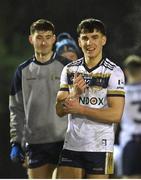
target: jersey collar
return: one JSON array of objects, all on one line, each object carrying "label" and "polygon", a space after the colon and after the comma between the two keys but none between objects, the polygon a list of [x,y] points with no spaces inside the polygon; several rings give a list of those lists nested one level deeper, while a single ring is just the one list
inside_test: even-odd
[{"label": "jersey collar", "polygon": [[98,63],[98,64],[91,68],[88,68],[85,62],[85,59],[83,57],[83,65],[85,68],[89,73],[96,69],[97,68],[101,65],[102,65],[105,58],[103,56],[102,58]]},{"label": "jersey collar", "polygon": [[37,61],[37,60],[34,54],[33,58],[33,62],[39,65],[46,65],[52,63],[55,59],[56,53],[53,53],[53,54],[50,59],[46,62],[42,63],[43,62]]}]

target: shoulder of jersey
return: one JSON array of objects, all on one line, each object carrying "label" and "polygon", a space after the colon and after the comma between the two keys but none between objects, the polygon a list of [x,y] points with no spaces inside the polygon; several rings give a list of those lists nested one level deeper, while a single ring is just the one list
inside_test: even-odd
[{"label": "shoulder of jersey", "polygon": [[107,58],[105,58],[102,64],[104,67],[109,69],[112,70],[117,66],[114,62],[111,61]]},{"label": "shoulder of jersey", "polygon": [[67,65],[68,67],[77,66],[81,65],[83,62],[83,58],[79,59],[75,61],[73,61]]},{"label": "shoulder of jersey", "polygon": [[30,58],[24,61],[24,62],[19,65],[19,68],[23,69],[23,68],[27,66],[32,62],[33,62],[33,58],[34,57]]}]

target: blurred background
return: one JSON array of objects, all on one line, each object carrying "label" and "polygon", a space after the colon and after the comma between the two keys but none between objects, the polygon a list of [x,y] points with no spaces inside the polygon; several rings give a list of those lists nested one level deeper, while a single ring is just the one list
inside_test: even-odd
[{"label": "blurred background", "polygon": [[47,19],[53,22],[56,27],[56,35],[62,32],[68,32],[77,42],[77,37],[76,30],[77,26],[82,19],[92,17],[100,19],[105,23],[107,28],[108,41],[105,50],[105,52],[109,58],[110,58],[116,63],[122,66],[122,62],[127,55],[132,54],[136,54],[141,55],[141,1],[139,0],[87,0],[29,0],[28,1],[22,0],[3,0],[0,5],[0,178],[26,178],[25,170],[18,164],[14,164],[10,161],[9,154],[10,149],[9,136],[9,120],[8,99],[10,84],[14,71],[18,64],[22,63],[23,61],[32,56],[33,52],[32,48],[28,42],[29,28],[32,22],[38,19],[43,18]]}]

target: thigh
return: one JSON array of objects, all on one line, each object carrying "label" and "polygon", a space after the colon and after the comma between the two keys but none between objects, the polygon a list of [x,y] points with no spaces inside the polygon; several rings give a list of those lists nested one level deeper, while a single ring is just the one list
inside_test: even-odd
[{"label": "thigh", "polygon": [[114,165],[113,158],[113,153],[111,152],[85,152],[84,155],[85,168],[84,168],[86,172],[86,178],[101,177],[99,178],[103,177],[104,179],[107,178],[109,174],[113,174]]},{"label": "thigh", "polygon": [[80,168],[70,167],[63,166],[59,166],[57,169],[57,179],[82,179],[84,176],[84,170]]},{"label": "thigh", "polygon": [[28,160],[27,162],[28,168],[32,169],[33,168],[39,168],[39,167],[44,165],[46,164],[50,164],[58,166],[57,165],[59,160],[59,156],[61,152],[63,146],[63,142],[58,142],[54,143],[38,144],[32,144],[32,145],[30,144],[27,148],[27,154]]},{"label": "thigh", "polygon": [[59,161],[59,165],[57,169],[57,178],[61,179],[62,178],[68,179],[72,178],[70,179],[76,178],[80,179],[84,177],[83,161],[82,160],[81,152],[74,151],[63,149],[63,150],[60,157]]},{"label": "thigh", "polygon": [[45,164],[45,165],[35,168],[30,169],[29,167],[28,172],[28,178],[31,179],[51,179],[52,177],[53,171],[55,170],[56,166],[54,165],[49,164]]},{"label": "thigh", "polygon": [[60,155],[59,164],[59,166],[72,167],[79,168],[83,169],[83,161],[82,157],[81,152],[75,151],[64,149],[63,149]]}]

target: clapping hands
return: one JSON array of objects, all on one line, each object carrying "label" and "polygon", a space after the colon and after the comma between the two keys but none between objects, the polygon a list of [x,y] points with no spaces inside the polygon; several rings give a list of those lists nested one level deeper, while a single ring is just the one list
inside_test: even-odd
[{"label": "clapping hands", "polygon": [[81,74],[76,73],[74,74],[73,85],[73,89],[74,87],[73,91],[73,95],[74,97],[78,97],[83,93],[84,93],[85,90],[87,86],[85,81]]}]

